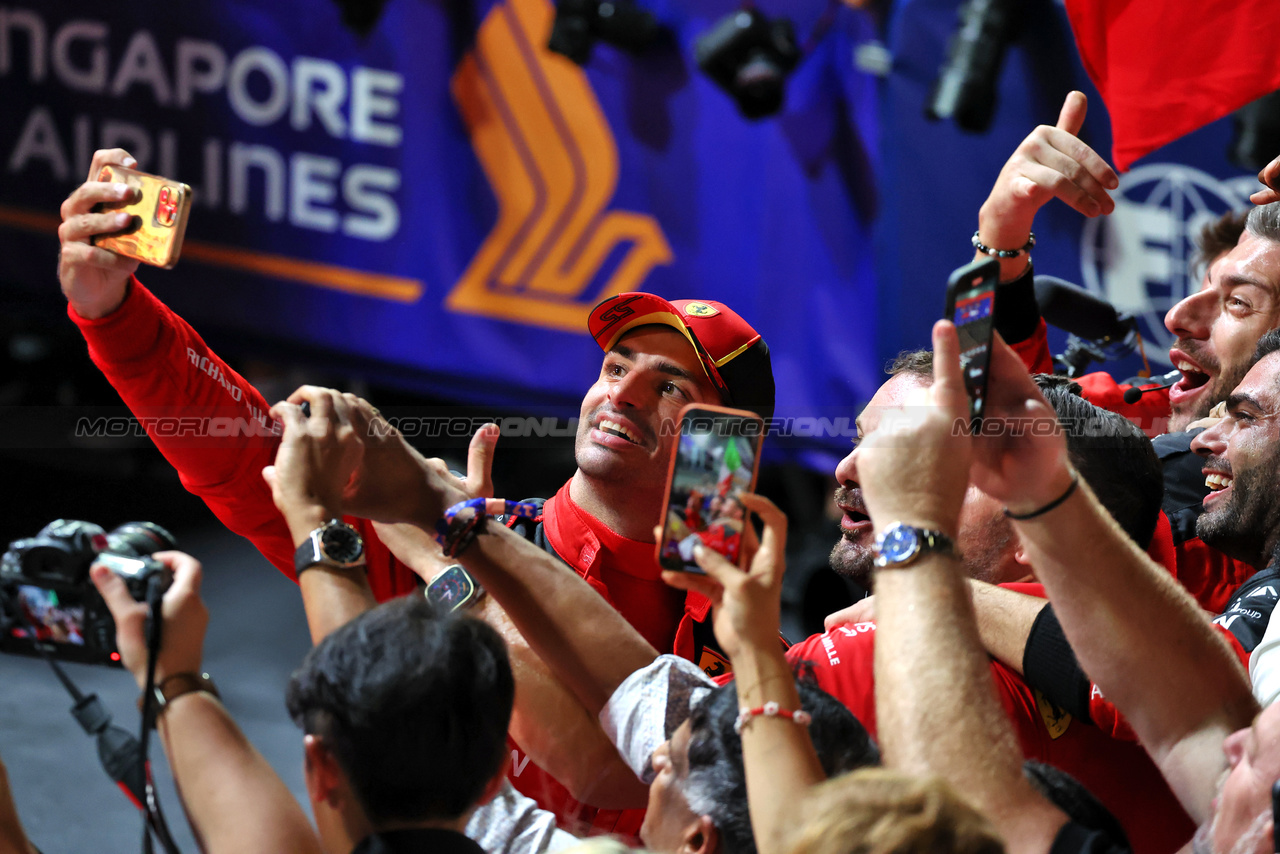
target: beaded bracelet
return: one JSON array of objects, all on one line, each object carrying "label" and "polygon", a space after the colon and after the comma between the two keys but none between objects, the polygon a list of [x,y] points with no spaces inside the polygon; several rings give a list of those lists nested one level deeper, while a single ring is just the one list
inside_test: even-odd
[{"label": "beaded bracelet", "polygon": [[757,716],[776,717],[785,718],[800,726],[809,726],[812,720],[811,714],[803,710],[792,711],[781,709],[777,702],[770,701],[758,707],[741,709],[735,721],[734,728],[736,733],[740,735],[745,725]]},{"label": "beaded bracelet", "polygon": [[991,248],[982,243],[979,238],[979,232],[976,230],[971,240],[972,245],[976,250],[989,256],[1001,259],[1011,259],[1027,253],[1035,246],[1036,240],[1034,233],[1030,233],[1028,241],[1022,248],[1011,250],[1004,250]]},{"label": "beaded bracelet", "polygon": [[473,498],[453,505],[446,510],[442,519],[437,521],[435,537],[446,557],[455,557],[465,550],[483,530],[484,520],[489,516],[503,514],[526,518],[535,518],[541,509],[534,503],[491,498]]}]

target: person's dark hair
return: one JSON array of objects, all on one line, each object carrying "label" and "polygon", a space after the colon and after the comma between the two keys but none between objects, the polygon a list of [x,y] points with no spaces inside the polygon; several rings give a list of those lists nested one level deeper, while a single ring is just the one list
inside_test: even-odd
[{"label": "person's dark hair", "polygon": [[1199,270],[1230,250],[1237,244],[1241,235],[1245,231],[1248,211],[1228,211],[1217,218],[1205,223],[1201,228],[1196,238],[1196,250],[1192,260],[1192,269]]},{"label": "person's dark hair", "polygon": [[933,379],[933,351],[925,349],[910,351],[901,351],[886,367],[886,373],[892,376],[907,374],[925,379],[931,383]]},{"label": "person's dark hair", "polygon": [[1073,822],[1091,831],[1101,832],[1107,836],[1112,844],[1112,850],[1132,850],[1126,832],[1116,817],[1081,783],[1065,771],[1036,760],[1026,760],[1023,765],[1024,776],[1040,795],[1062,811]]},{"label": "person's dark hair", "polygon": [[1272,202],[1267,204],[1253,207],[1247,214],[1245,228],[1249,233],[1257,237],[1280,243],[1280,202]]},{"label": "person's dark hair", "polygon": [[369,610],[327,636],[309,653],[291,679],[285,697],[290,716],[307,733],[319,736],[334,755],[375,828],[392,822],[458,818],[472,808],[503,764],[514,695],[514,682],[505,643],[491,627],[473,618],[439,614],[422,596],[405,596]]},{"label": "person's dark hair", "polygon": [[1092,404],[1066,386],[1043,382],[1037,377],[1042,393],[1053,408],[1063,429],[1071,462],[1102,504],[1132,540],[1144,549],[1148,546],[1157,524],[1164,490],[1162,466],[1149,438],[1136,426],[1123,416]]},{"label": "person's dark hair", "polygon": [[[1130,537],[1145,550],[1156,528],[1164,490],[1161,464],[1148,437],[1130,421],[1116,413],[1100,408],[1081,397],[1081,385],[1068,378],[1054,375],[1038,374],[1032,377],[1054,410],[1063,428],[1071,462],[1108,511]],[[931,383],[933,379],[933,353],[929,350],[901,352],[885,370],[891,375],[910,374]],[[1275,346],[1280,349],[1280,337]]]},{"label": "person's dark hair", "polygon": [[[710,815],[720,836],[723,854],[757,854],[751,827],[744,772],[741,739],[734,727],[739,711],[736,686],[730,682],[715,689],[692,710],[690,717],[691,734],[688,744],[688,776],[683,788],[690,807],[697,815]],[[798,677],[797,687],[802,708],[813,716],[809,732],[819,759],[828,778],[856,768],[878,765],[881,758],[877,746],[864,727],[846,707],[815,684],[809,672]]]},{"label": "person's dark hair", "polygon": [[1254,365],[1263,358],[1279,350],[1280,350],[1280,329],[1272,329],[1263,335],[1259,340],[1255,348],[1253,360]]}]

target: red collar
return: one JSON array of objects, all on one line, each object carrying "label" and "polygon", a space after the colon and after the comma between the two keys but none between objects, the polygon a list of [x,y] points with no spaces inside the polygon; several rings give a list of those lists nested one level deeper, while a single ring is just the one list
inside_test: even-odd
[{"label": "red collar", "polygon": [[[647,580],[659,580],[661,569],[657,563],[655,544],[626,538],[608,528],[604,523],[581,508],[570,498],[570,483],[566,483],[554,496],[544,503],[543,522],[547,538],[558,555],[567,562],[582,576],[599,578],[601,569],[605,567]],[[685,612],[698,621],[704,620],[710,609],[710,601],[699,594],[691,592],[686,595]]]},{"label": "red collar", "polygon": [[555,496],[545,502],[543,512],[543,522],[548,539],[558,554],[581,574],[598,576],[600,569],[605,566],[647,580],[658,580],[661,570],[657,563],[654,544],[623,537],[577,505],[570,496],[570,483],[566,483]]}]

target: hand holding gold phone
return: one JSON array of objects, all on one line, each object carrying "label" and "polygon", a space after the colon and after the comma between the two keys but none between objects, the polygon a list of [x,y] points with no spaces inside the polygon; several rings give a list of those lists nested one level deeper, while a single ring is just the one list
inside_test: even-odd
[{"label": "hand holding gold phone", "polygon": [[192,191],[189,185],[117,165],[106,165],[98,172],[97,181],[126,184],[135,190],[130,200],[114,203],[105,203],[95,206],[95,212],[125,211],[133,215],[130,224],[120,231],[91,238],[94,245],[154,266],[170,269],[178,262],[192,201]]}]

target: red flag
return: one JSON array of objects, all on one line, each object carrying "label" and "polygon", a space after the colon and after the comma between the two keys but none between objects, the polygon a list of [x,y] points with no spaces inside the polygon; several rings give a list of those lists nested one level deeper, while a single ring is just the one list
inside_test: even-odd
[{"label": "red flag", "polygon": [[1220,0],[1206,3],[1189,0],[1067,0],[1066,6],[1084,65],[1110,111],[1113,131],[1113,163],[1118,170],[1125,171],[1134,160],[1241,107],[1255,99],[1280,88],[1280,2],[1270,0]]}]

